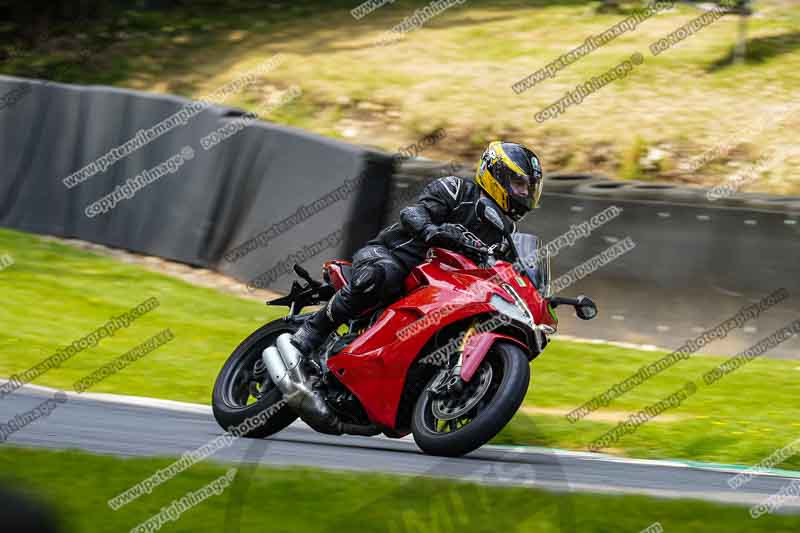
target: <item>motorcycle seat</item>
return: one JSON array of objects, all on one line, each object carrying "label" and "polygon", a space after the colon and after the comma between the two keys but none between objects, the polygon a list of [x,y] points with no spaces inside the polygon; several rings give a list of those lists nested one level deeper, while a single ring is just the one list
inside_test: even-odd
[{"label": "motorcycle seat", "polygon": [[334,260],[325,263],[323,267],[323,278],[325,282],[333,286],[335,290],[339,290],[351,281],[353,270],[352,264],[350,262],[338,260]]},{"label": "motorcycle seat", "polygon": [[353,268],[351,264],[341,264],[340,266],[341,270],[341,274],[344,279],[346,284],[349,284],[352,278]]}]

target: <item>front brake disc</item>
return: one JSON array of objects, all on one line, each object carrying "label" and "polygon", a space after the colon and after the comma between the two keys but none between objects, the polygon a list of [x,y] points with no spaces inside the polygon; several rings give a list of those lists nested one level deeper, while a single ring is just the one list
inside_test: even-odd
[{"label": "front brake disc", "polygon": [[432,412],[435,417],[440,420],[452,420],[464,415],[472,409],[484,396],[491,385],[493,373],[491,365],[482,365],[482,366],[470,382],[466,383],[462,392],[456,396],[436,399],[432,403]]}]

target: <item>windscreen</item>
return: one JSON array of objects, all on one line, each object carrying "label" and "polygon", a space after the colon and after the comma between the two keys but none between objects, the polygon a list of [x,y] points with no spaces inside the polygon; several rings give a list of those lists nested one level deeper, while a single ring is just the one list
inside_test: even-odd
[{"label": "windscreen", "polygon": [[524,233],[513,233],[512,238],[520,257],[518,262],[521,267],[521,271],[525,272],[528,277],[543,297],[550,297],[550,262],[544,248],[544,244],[535,235]]}]

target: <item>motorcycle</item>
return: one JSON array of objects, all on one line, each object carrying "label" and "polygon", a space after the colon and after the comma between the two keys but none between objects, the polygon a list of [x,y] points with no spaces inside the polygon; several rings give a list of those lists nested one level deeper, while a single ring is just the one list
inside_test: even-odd
[{"label": "motorcycle", "polygon": [[[411,434],[421,450],[431,455],[460,456],[475,450],[496,436],[515,415],[529,389],[531,361],[540,355],[557,329],[556,306],[573,305],[577,316],[585,321],[596,317],[597,307],[588,297],[567,298],[550,295],[550,263],[540,241],[533,235],[517,233],[485,198],[476,205],[480,219],[503,231],[503,242],[488,249],[474,236],[465,232],[467,242],[459,252],[436,247],[430,248],[426,261],[414,268],[406,278],[403,297],[391,304],[371,309],[330,335],[320,349],[306,358],[290,343],[290,337],[311,314],[301,314],[303,308],[327,302],[349,279],[353,267],[345,260],[328,261],[323,267],[323,282],[314,279],[298,265],[293,268],[305,284],[294,281],[289,294],[266,304],[290,307],[288,315],[264,325],[243,341],[228,358],[217,377],[212,398],[214,416],[224,430],[254,419],[243,435],[259,439],[279,432],[299,417],[313,429],[325,434],[384,435],[395,439]],[[501,251],[506,260],[495,258]]]}]

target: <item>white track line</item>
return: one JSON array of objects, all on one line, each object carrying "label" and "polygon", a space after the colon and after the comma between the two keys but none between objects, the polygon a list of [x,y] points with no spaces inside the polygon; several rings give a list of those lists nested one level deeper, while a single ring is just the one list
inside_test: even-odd
[{"label": "white track line", "polygon": [[[212,410],[210,406],[199,404],[144,397],[122,395],[103,393],[94,393],[86,392],[81,394],[68,390],[63,390],[69,399],[79,398],[108,403],[145,407],[200,414],[212,414]],[[18,391],[39,392],[47,394],[53,394],[61,389],[30,384],[26,384],[12,394]],[[0,378],[0,384],[6,383],[10,380]]]}]

